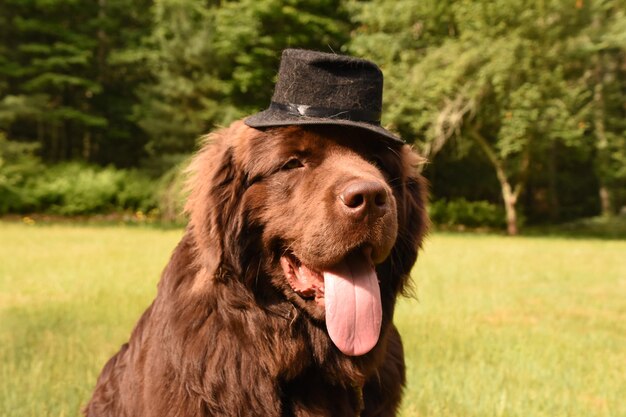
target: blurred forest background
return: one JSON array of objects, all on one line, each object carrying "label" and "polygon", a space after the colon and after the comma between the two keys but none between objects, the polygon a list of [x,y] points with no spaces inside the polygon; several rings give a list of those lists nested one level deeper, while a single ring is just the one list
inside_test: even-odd
[{"label": "blurred forest background", "polygon": [[0,0],[0,214],[44,213],[70,216],[121,211],[170,221],[180,215],[183,165],[196,148],[199,135],[268,106],[281,52],[287,46],[358,55],[379,63],[385,75],[384,125],[400,133],[430,161],[423,172],[432,183],[431,215],[438,225],[501,228],[514,235],[524,225],[545,225],[592,217],[625,217],[626,191],[626,0],[499,0],[493,1],[393,0],[243,0],[237,1],[179,0]]}]

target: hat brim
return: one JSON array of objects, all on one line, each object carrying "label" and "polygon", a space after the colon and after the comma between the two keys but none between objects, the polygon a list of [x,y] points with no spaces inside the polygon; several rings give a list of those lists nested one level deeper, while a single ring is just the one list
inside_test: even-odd
[{"label": "hat brim", "polygon": [[293,115],[285,112],[274,109],[268,109],[243,119],[245,124],[253,128],[264,128],[297,125],[336,125],[347,126],[364,129],[401,144],[405,143],[401,138],[380,126],[369,123],[343,119],[325,118],[319,118]]}]

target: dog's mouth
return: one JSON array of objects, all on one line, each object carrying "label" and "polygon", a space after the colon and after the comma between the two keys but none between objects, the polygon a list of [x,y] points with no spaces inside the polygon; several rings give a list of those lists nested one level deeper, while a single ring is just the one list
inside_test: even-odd
[{"label": "dog's mouth", "polygon": [[291,253],[281,256],[280,263],[287,281],[295,293],[304,299],[324,307],[327,330],[332,341],[344,354],[355,356],[362,355],[370,351],[376,344],[379,337],[382,319],[382,307],[380,295],[380,289],[370,246],[362,246],[351,251],[336,264],[318,269],[304,264],[297,256]]}]

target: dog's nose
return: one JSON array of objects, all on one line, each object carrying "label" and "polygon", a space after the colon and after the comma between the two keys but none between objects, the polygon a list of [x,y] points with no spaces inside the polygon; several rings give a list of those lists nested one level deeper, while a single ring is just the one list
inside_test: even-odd
[{"label": "dog's nose", "polygon": [[369,214],[379,218],[389,210],[387,189],[381,183],[374,181],[356,181],[348,184],[339,194],[339,198],[343,204],[341,204],[348,214],[354,217],[360,217]]}]

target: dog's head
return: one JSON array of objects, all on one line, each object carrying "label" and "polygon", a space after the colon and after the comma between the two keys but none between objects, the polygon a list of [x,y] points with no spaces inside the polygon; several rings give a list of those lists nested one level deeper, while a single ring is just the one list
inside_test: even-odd
[{"label": "dog's head", "polygon": [[333,343],[343,352],[350,355],[363,355],[376,344],[381,328],[391,320],[396,295],[404,288],[427,225],[425,210],[426,184],[415,168],[421,159],[407,146],[385,141],[360,130],[327,126],[274,128],[263,131],[252,129],[239,122],[213,135],[192,164],[191,192],[187,207],[200,258],[206,268],[229,271],[227,275],[240,277],[250,291],[258,294],[276,293],[316,320],[325,323]]}]

